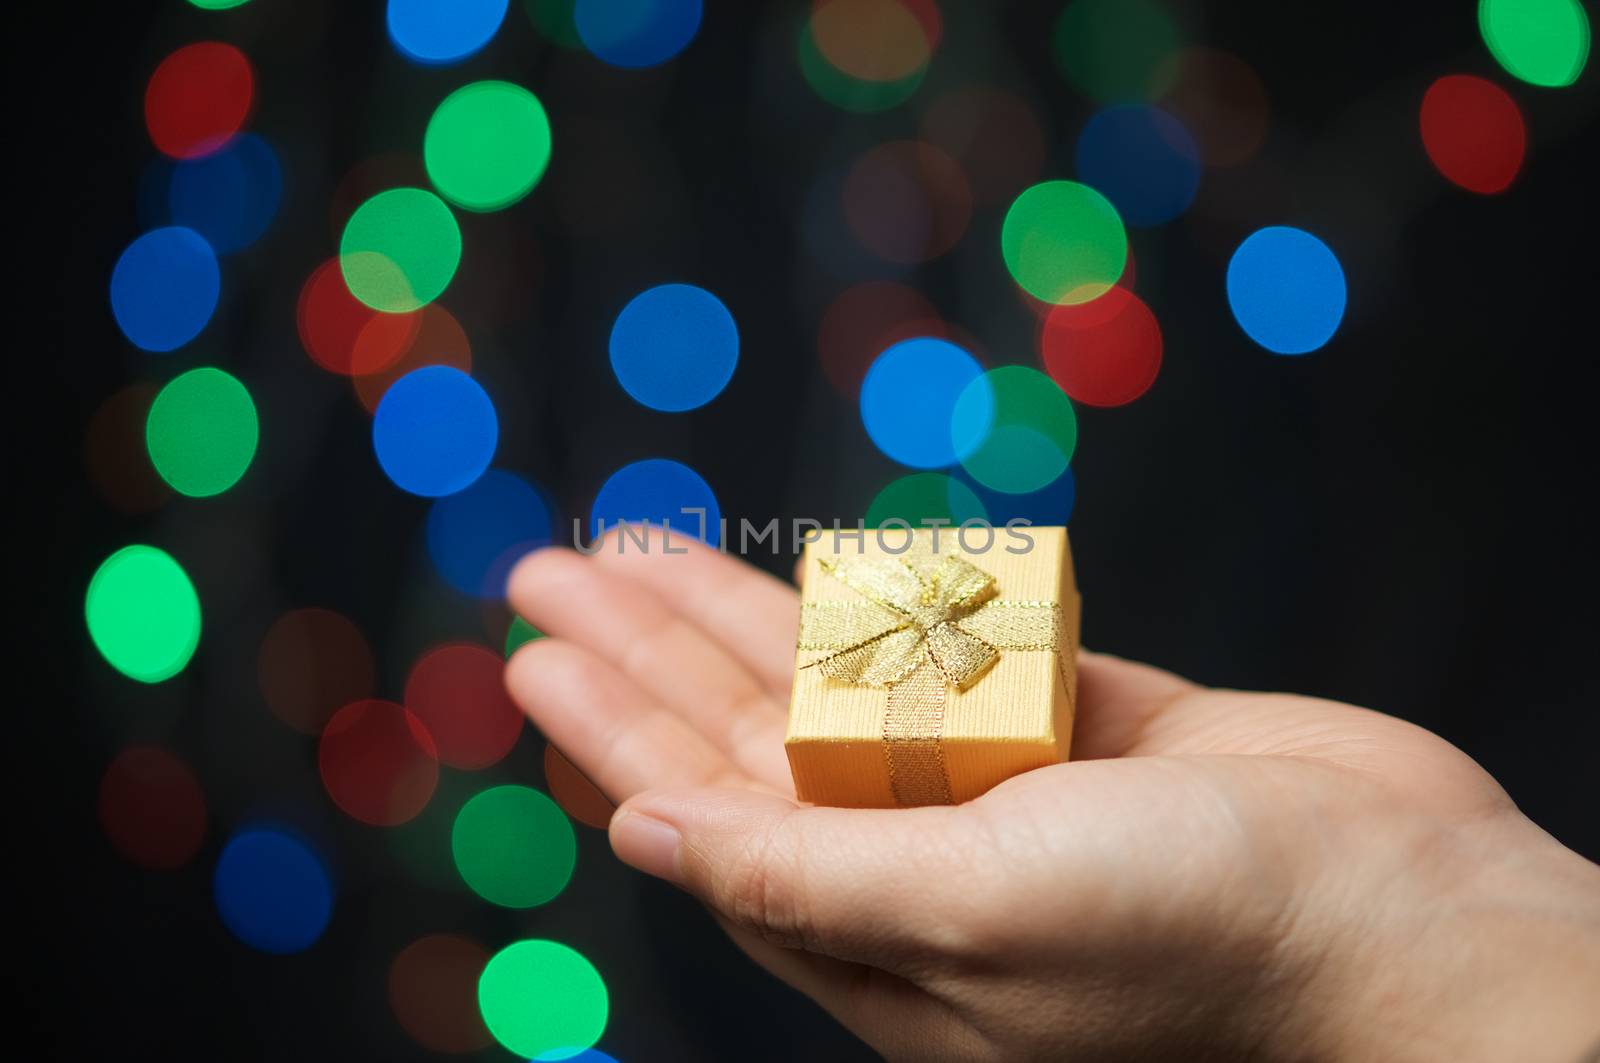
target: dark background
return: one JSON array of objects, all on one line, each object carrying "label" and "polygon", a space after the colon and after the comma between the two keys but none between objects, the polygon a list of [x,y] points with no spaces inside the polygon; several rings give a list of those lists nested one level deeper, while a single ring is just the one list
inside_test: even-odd
[{"label": "dark background", "polygon": [[[299,351],[292,310],[303,277],[336,247],[328,212],[340,175],[372,153],[416,150],[431,106],[458,83],[498,75],[532,88],[548,107],[557,140],[550,173],[528,201],[500,214],[464,218],[464,264],[446,300],[474,338],[474,370],[501,407],[501,464],[548,487],[568,520],[618,464],[657,454],[687,461],[711,483],[730,518],[855,518],[896,471],[816,369],[816,321],[834,292],[874,275],[870,263],[820,265],[799,234],[815,182],[876,142],[915,134],[919,99],[965,79],[1001,85],[1031,102],[1051,145],[1045,173],[1070,177],[1072,142],[1093,105],[1064,86],[1043,45],[1060,4],[944,4],[946,40],[918,97],[886,115],[854,116],[828,108],[798,80],[790,49],[804,6],[712,1],[691,48],[663,69],[629,74],[543,42],[516,3],[488,50],[460,67],[418,68],[398,59],[382,28],[382,4],[256,1],[223,18],[172,3],[34,6],[13,39],[29,89],[12,100],[13,171],[28,187],[11,207],[41,234],[15,262],[44,292],[16,302],[13,358],[42,383],[17,393],[16,475],[41,481],[13,528],[40,545],[23,556],[10,747],[17,901],[12,995],[55,1058],[423,1059],[392,1019],[382,985],[389,958],[421,933],[453,930],[491,944],[549,933],[593,958],[611,988],[612,1022],[599,1047],[622,1060],[866,1057],[821,1011],[744,962],[691,901],[614,863],[601,834],[581,827],[578,870],[567,892],[547,907],[514,914],[404,874],[378,831],[336,818],[317,785],[313,744],[271,720],[255,687],[254,650],[275,613],[303,603],[339,608],[367,630],[392,697],[417,651],[446,636],[494,642],[487,616],[434,579],[419,541],[425,506],[387,483],[372,459],[364,411]],[[1533,90],[1499,71],[1478,36],[1470,4],[1229,2],[1172,4],[1189,40],[1233,50],[1259,71],[1271,101],[1272,132],[1259,159],[1238,170],[1208,171],[1192,218],[1133,235],[1141,292],[1163,323],[1166,363],[1151,393],[1121,410],[1081,409],[1074,538],[1089,646],[1158,663],[1207,683],[1310,693],[1375,707],[1433,728],[1484,764],[1538,824],[1592,859],[1600,857],[1595,805],[1599,569],[1590,519],[1595,485],[1594,73],[1567,90]],[[105,290],[115,256],[138,231],[137,183],[152,154],[140,117],[144,80],[164,54],[206,36],[237,42],[257,64],[261,102],[252,127],[274,142],[285,165],[285,204],[266,239],[223,265],[229,296],[200,340],[166,359],[137,353],[111,321]],[[129,519],[106,507],[82,476],[82,429],[97,405],[122,386],[211,362],[249,381],[262,413],[263,447],[241,487],[213,501],[175,499],[153,515]],[[333,924],[312,951],[283,959],[251,952],[223,931],[210,900],[209,868],[233,824],[268,809],[293,817],[338,854],[340,885]],[[744,344],[738,374],[721,399],[687,416],[642,410],[617,388],[603,352],[615,309],[641,287],[676,278],[704,285],[734,309]],[[98,561],[129,540],[181,546],[207,608],[207,641],[183,677],[150,689],[115,676],[84,637],[81,594]],[[1246,341],[1221,291],[1227,252],[1255,227],[1300,224],[1336,248],[1350,282],[1350,312],[1333,342],[1304,358],[1275,358]],[[144,872],[116,856],[95,821],[98,779],[119,747],[156,739],[190,759],[206,788],[211,828],[197,861],[172,874]],[[1452,71],[1488,76],[1522,103],[1531,145],[1522,179],[1503,197],[1475,197],[1440,179],[1419,148],[1415,108],[1431,80]],[[1008,292],[996,250],[1002,209],[984,208],[952,255],[902,276],[981,342],[988,363],[1034,363],[1031,317]],[[540,784],[540,741],[531,732],[490,776]]]}]

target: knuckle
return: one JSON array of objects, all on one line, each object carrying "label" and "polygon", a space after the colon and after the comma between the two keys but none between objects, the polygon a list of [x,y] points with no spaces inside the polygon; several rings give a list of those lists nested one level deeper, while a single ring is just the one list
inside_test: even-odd
[{"label": "knuckle", "polygon": [[810,922],[808,906],[804,903],[804,889],[798,878],[799,861],[794,859],[792,848],[777,844],[778,827],[754,834],[735,851],[727,871],[725,883],[725,912],[734,922],[755,932],[764,940],[779,947],[814,951],[816,936]]}]

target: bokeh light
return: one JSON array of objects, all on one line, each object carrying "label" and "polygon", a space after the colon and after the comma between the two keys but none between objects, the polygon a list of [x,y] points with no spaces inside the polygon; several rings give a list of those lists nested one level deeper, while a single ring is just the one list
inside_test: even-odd
[{"label": "bokeh light", "polygon": [[139,382],[122,389],[104,401],[91,416],[85,433],[84,460],[88,479],[105,502],[128,515],[152,512],[171,497],[171,489],[150,464],[145,436],[148,413],[157,391],[153,384]]},{"label": "bokeh light", "polygon": [[1105,407],[1124,405],[1143,395],[1155,381],[1162,363],[1163,341],[1160,326],[1151,310],[1135,293],[1116,286],[1100,298],[1084,305],[1054,307],[1041,330],[1041,357],[1048,374],[1070,398],[1086,405]]},{"label": "bokeh light", "polygon": [[670,528],[671,534],[700,539],[713,547],[721,542],[721,510],[713,491],[704,479],[687,465],[668,459],[652,458],[622,466],[602,484],[591,507],[591,535],[597,537],[622,523],[641,523]]},{"label": "bokeh light", "polygon": [[547,903],[558,895],[571,879],[576,859],[576,837],[569,820],[553,800],[535,789],[505,784],[482,791],[465,804],[455,819],[451,841],[456,866],[467,885],[483,899],[504,907],[522,909]]},{"label": "bokeh light", "polygon": [[530,21],[538,32],[548,41],[568,50],[582,50],[585,46],[575,27],[574,14],[575,0],[524,0],[524,9]]},{"label": "bokeh light", "polygon": [[[342,375],[353,376],[399,371],[399,363],[417,341],[428,308],[416,313],[380,313],[355,298],[348,289],[337,257],[321,264],[303,285],[297,304],[297,326],[301,342],[308,355],[323,369]],[[368,408],[376,408],[376,398]]]},{"label": "bokeh light", "polygon": [[433,891],[456,898],[466,899],[470,892],[462,881],[456,868],[451,850],[450,835],[456,815],[467,800],[483,787],[483,779],[468,773],[442,771],[434,795],[420,813],[409,822],[382,831],[382,839],[406,876]]},{"label": "bokeh light", "polygon": [[477,986],[490,954],[475,941],[453,934],[429,934],[413,942],[396,955],[389,968],[387,983],[389,1002],[398,1023],[418,1044],[437,1053],[465,1054],[487,1047],[492,1041],[477,1004]]},{"label": "bokeh light", "polygon": [[1077,445],[1077,417],[1069,399],[1050,378],[1035,370],[1019,366],[1005,366],[991,370],[969,383],[958,399],[950,419],[950,434],[964,470],[977,482],[997,491],[1015,494],[1037,492],[1065,473]]},{"label": "bokeh light", "polygon": [[157,354],[174,350],[195,338],[212,318],[220,293],[220,271],[214,251],[202,236],[188,228],[175,226],[155,229],[138,237],[124,250],[114,267],[110,284],[111,307],[117,323],[131,344]]},{"label": "bokeh light", "polygon": [[375,685],[375,667],[372,652],[365,637],[353,622],[338,612],[316,607],[291,610],[279,617],[265,634],[257,658],[258,679],[265,703],[277,718],[301,734],[320,735],[333,715],[344,706],[370,697]]},{"label": "bokeh light", "polygon": [[424,141],[424,162],[430,178],[441,195],[457,205],[473,211],[492,211],[506,208],[528,194],[544,174],[551,155],[551,129],[541,101],[523,87],[503,81],[489,80],[462,86],[442,101],[428,123]]},{"label": "bokeh light", "polygon": [[171,380],[154,399],[147,419],[146,440],[153,467],[174,490],[191,497],[208,497],[227,491],[245,474],[255,454],[260,434],[256,408],[248,390],[235,377],[219,369],[204,366],[187,372]]},{"label": "bokeh light", "polygon": [[1339,260],[1324,242],[1304,230],[1282,226],[1266,227],[1249,236],[1234,252],[1227,271],[1227,295],[1233,315],[1251,340],[1275,354],[1298,355],[1317,350],[1331,339],[1343,318],[1347,298],[1346,281]]},{"label": "bokeh light", "polygon": [[971,217],[972,197],[966,178],[959,165],[939,148],[919,141],[894,141],[874,147],[857,160],[845,177],[842,193],[845,216],[852,232],[865,248],[882,259],[899,264],[914,264],[937,258],[952,249],[966,231]]},{"label": "bokeh light", "polygon": [[873,442],[887,457],[914,468],[933,469],[952,465],[963,455],[954,447],[950,422],[959,397],[972,382],[981,377],[982,367],[967,351],[944,339],[918,338],[898,343],[884,351],[871,366],[861,388],[860,407],[862,421]]},{"label": "bokeh light", "polygon": [[1166,87],[1160,79],[1169,58],[1180,47],[1179,31],[1169,11],[1153,0],[1070,0],[1053,28],[1053,55],[1063,75],[1081,91],[1102,104],[1148,99]]},{"label": "bokeh light", "polygon": [[441,497],[467,488],[483,474],[492,459],[499,439],[498,417],[486,392],[467,374],[447,366],[428,366],[412,371],[393,383],[383,397],[373,418],[373,444],[380,465],[392,481],[404,490],[426,497]]},{"label": "bokeh light", "polygon": [[1078,182],[1058,180],[1034,185],[1018,196],[1006,213],[1001,236],[1002,258],[1019,287],[1038,300],[1055,304],[1087,302],[1105,293],[1122,276],[1128,253],[1126,232],[1114,206],[1098,191]]},{"label": "bokeh light", "polygon": [[1468,75],[1450,75],[1437,79],[1425,93],[1420,112],[1420,132],[1426,153],[1440,173],[1451,182],[1470,191],[1486,195],[1496,194],[1509,188],[1521,170],[1526,150],[1527,130],[1519,107],[1507,92],[1488,80]]},{"label": "bokeh light", "polygon": [[438,755],[433,739],[416,715],[391,702],[368,698],[343,707],[331,718],[318,743],[318,769],[329,796],[340,809],[358,821],[375,826],[395,826],[414,818],[428,803],[438,782]]},{"label": "bokeh light", "polygon": [[176,560],[160,549],[145,545],[130,545],[119,550],[102,562],[89,583],[85,604],[86,622],[93,642],[109,664],[128,677],[146,683],[160,682],[177,674],[186,666],[198,645],[201,629],[200,601],[188,576]]},{"label": "bokeh light", "polygon": [[1034,110],[1018,96],[991,86],[973,85],[954,88],[939,95],[922,115],[921,128],[924,139],[949,154],[960,164],[967,176],[973,201],[984,206],[1008,202],[1042,174],[1046,150],[1044,134]]},{"label": "bokeh light", "polygon": [[426,652],[413,666],[405,684],[404,701],[406,708],[420,719],[436,744],[440,761],[454,768],[478,771],[499,762],[511,751],[522,731],[524,718],[504,688],[502,657],[487,648],[469,643],[453,643]]},{"label": "bokeh light", "polygon": [[207,819],[204,792],[189,765],[167,750],[152,746],[136,746],[120,752],[108,767],[101,781],[98,805],[99,822],[111,843],[125,858],[140,866],[155,870],[174,870],[192,861],[204,838]]},{"label": "bokeh light", "polygon": [[546,637],[544,633],[520,616],[514,616],[508,627],[504,643],[504,655],[508,658],[520,647],[530,642]]},{"label": "bokeh light", "polygon": [[249,0],[188,0],[194,7],[204,10],[228,10],[242,5]]},{"label": "bokeh light", "polygon": [[[357,357],[375,356],[395,342],[397,333],[408,323],[415,326],[400,355],[382,368],[357,375],[353,383],[359,399],[368,412],[375,412],[383,396],[394,381],[415,369],[430,365],[448,366],[469,374],[472,367],[471,344],[459,322],[453,314],[437,303],[432,303],[411,315],[393,315],[369,313],[369,318],[357,334],[354,347]],[[343,288],[341,276],[337,283]]]},{"label": "bokeh light", "polygon": [[1508,73],[1530,84],[1543,87],[1561,87],[1573,84],[1583,71],[1589,53],[1591,32],[1587,14],[1578,0],[1480,0],[1478,13],[1480,30],[1487,47]]},{"label": "bokeh light", "polygon": [[1173,54],[1156,79],[1167,85],[1159,100],[1163,109],[1176,116],[1195,139],[1205,164],[1216,168],[1239,166],[1258,155],[1268,132],[1269,104],[1265,88],[1257,72],[1239,57],[1226,51],[1191,46]]},{"label": "bokeh light", "polygon": [[616,807],[592,781],[585,775],[553,744],[547,742],[543,756],[543,764],[547,786],[553,799],[571,819],[595,829],[606,830]]},{"label": "bokeh light", "polygon": [[1070,521],[1076,503],[1076,485],[1074,471],[1069,467],[1059,477],[1037,490],[1021,493],[997,491],[975,480],[964,470],[955,470],[954,477],[974,491],[988,512],[988,520],[998,528],[1013,520],[1023,520],[1038,526],[1066,526]]},{"label": "bokeh light", "polygon": [[350,218],[361,205],[377,194],[399,187],[425,187],[429,179],[419,152],[401,151],[386,151],[369,155],[350,167],[341,177],[330,198],[328,217],[330,232],[337,242]]},{"label": "bokeh light", "polygon": [[719,395],[732,377],[739,357],[739,337],[736,323],[725,305],[712,293],[693,285],[674,283],[651,287],[632,298],[617,316],[609,340],[610,362],[619,382],[632,398],[649,408],[669,412],[680,412],[700,407]]},{"label": "bokeh light", "polygon": [[[1096,300],[1076,303],[1053,303],[1039,300],[1023,289],[1019,287],[1014,290],[1019,300],[1035,318],[1040,327],[1057,306],[1066,305],[1085,305]],[[1137,289],[1137,259],[1130,243],[1122,273],[1113,288],[1121,288],[1132,291]],[[1096,299],[1104,295],[1103,291]]]},{"label": "bokeh light", "polygon": [[1176,118],[1159,108],[1145,104],[1124,104],[1100,110],[1084,127],[1076,146],[1076,167],[1081,180],[1104,194],[1127,223],[1142,226],[1158,225],[1178,217],[1192,204],[1200,183],[1200,151],[1188,132]]},{"label": "bokeh light", "polygon": [[839,394],[853,402],[858,399],[862,383],[875,357],[897,342],[917,337],[947,338],[944,323],[931,303],[917,290],[893,281],[869,281],[844,290],[828,305],[819,325],[817,343],[819,361],[826,378]]},{"label": "bokeh light", "polygon": [[906,101],[921,84],[927,69],[926,62],[902,78],[886,81],[878,81],[853,77],[834,65],[821,51],[813,31],[814,14],[801,25],[797,43],[797,63],[804,79],[820,99],[842,110],[864,114],[886,111]]},{"label": "bokeh light", "polygon": [[148,81],[144,101],[145,120],[152,142],[159,151],[175,158],[196,158],[221,149],[248,121],[255,103],[255,76],[248,58],[235,46],[218,42],[201,42],[182,47],[165,58]]},{"label": "bokeh light", "polygon": [[510,944],[491,958],[478,984],[478,1000],[481,1013],[496,1041],[520,1057],[570,1058],[591,1047],[603,1035],[609,1015],[609,995],[599,972],[584,956],[567,946],[549,940],[531,939]]},{"label": "bokeh light", "polygon": [[325,863],[304,839],[284,829],[262,826],[236,832],[223,849],[213,875],[213,896],[221,921],[234,936],[248,946],[270,954],[291,954],[307,950],[321,937],[331,917],[334,893],[332,880]]},{"label": "bokeh light", "polygon": [[181,161],[172,165],[167,194],[168,218],[172,224],[196,230],[217,253],[232,253],[250,246],[262,236],[277,213],[282,191],[282,171],[275,152],[263,138],[247,132],[236,137],[222,150],[200,158]]},{"label": "bokeh light", "polygon": [[886,521],[896,519],[916,527],[927,521],[947,521],[956,526],[970,520],[986,520],[988,515],[983,503],[969,486],[943,473],[935,472],[920,472],[898,478],[882,489],[870,503],[864,518],[867,527],[882,527]]},{"label": "bokeh light", "polygon": [[511,567],[525,554],[552,541],[552,516],[548,502],[538,489],[511,472],[490,469],[468,488],[434,502],[426,526],[427,550],[437,570],[450,585],[466,594],[485,599],[504,599]]},{"label": "bokeh light", "polygon": [[860,81],[881,83],[901,81],[925,69],[942,33],[942,17],[932,0],[813,0],[809,28],[818,53],[842,74]]},{"label": "bokeh light", "polygon": [[461,260],[461,237],[459,228],[448,207],[434,194],[417,188],[396,188],[377,194],[358,207],[347,223],[340,241],[340,267],[350,293],[367,306],[382,312],[394,314],[416,310],[439,296],[452,281]]},{"label": "bokeh light", "polygon": [[503,21],[508,5],[507,0],[388,0],[386,22],[391,39],[402,54],[416,62],[429,65],[443,65],[461,61],[481,50],[493,37]]},{"label": "bokeh light", "polygon": [[694,39],[702,19],[702,0],[576,0],[573,9],[573,25],[578,35],[592,55],[613,66],[629,69],[646,68],[664,63],[680,53]]}]

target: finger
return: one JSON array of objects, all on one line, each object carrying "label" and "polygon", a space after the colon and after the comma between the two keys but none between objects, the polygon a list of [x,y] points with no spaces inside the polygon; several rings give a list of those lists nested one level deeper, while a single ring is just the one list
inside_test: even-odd
[{"label": "finger", "polygon": [[599,657],[581,647],[556,637],[532,641],[517,650],[506,667],[506,683],[511,695],[551,742],[557,746],[616,804],[650,787],[682,785],[747,785],[749,780],[731,761],[680,718]]},{"label": "finger", "polygon": [[570,550],[550,549],[535,552],[517,566],[510,581],[511,598],[518,611],[539,629],[581,645],[610,663],[660,703],[673,710],[750,775],[776,787],[786,785],[790,777],[782,746],[786,718],[761,684],[734,657],[648,589]]},{"label": "finger", "polygon": [[889,1059],[980,1058],[980,1052],[960,1050],[975,1041],[972,1029],[940,1001],[906,979],[877,968],[776,945],[718,915],[717,920],[732,941],[754,961],[818,1003],[854,1034]]},{"label": "finger", "polygon": [[[609,532],[595,558],[605,568],[622,574],[646,587],[722,645],[780,701],[788,698],[794,666],[799,607],[795,589],[755,567],[678,534],[667,540],[659,530],[652,528]],[[636,535],[647,530],[646,547],[640,548]],[[684,553],[665,553],[666,546]]]},{"label": "finger", "polygon": [[980,846],[964,829],[959,809],[929,808],[887,810],[799,807],[791,800],[754,792],[700,788],[656,791],[639,796],[621,808],[610,824],[612,846],[624,863],[682,886],[731,923],[780,948],[797,949],[901,972],[924,969],[941,956],[967,951],[954,937],[965,923],[961,899],[942,887],[962,876]]},{"label": "finger", "polygon": [[1080,649],[1078,656],[1078,687],[1071,756],[1077,760],[1124,756],[1136,750],[1144,733],[1164,710],[1202,688],[1162,669],[1112,656]]}]

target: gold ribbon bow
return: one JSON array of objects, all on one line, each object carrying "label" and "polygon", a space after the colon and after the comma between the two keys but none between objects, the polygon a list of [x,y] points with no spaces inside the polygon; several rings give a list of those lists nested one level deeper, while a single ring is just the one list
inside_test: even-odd
[{"label": "gold ribbon bow", "polygon": [[994,577],[959,556],[918,553],[892,558],[851,558],[821,562],[822,570],[862,596],[853,600],[807,602],[802,609],[799,649],[824,655],[802,666],[818,668],[826,677],[853,685],[887,689],[883,736],[892,792],[902,806],[953,803],[941,743],[948,688],[967,689],[998,660],[1001,650],[1060,650],[1060,609],[1056,602],[999,600]]}]

